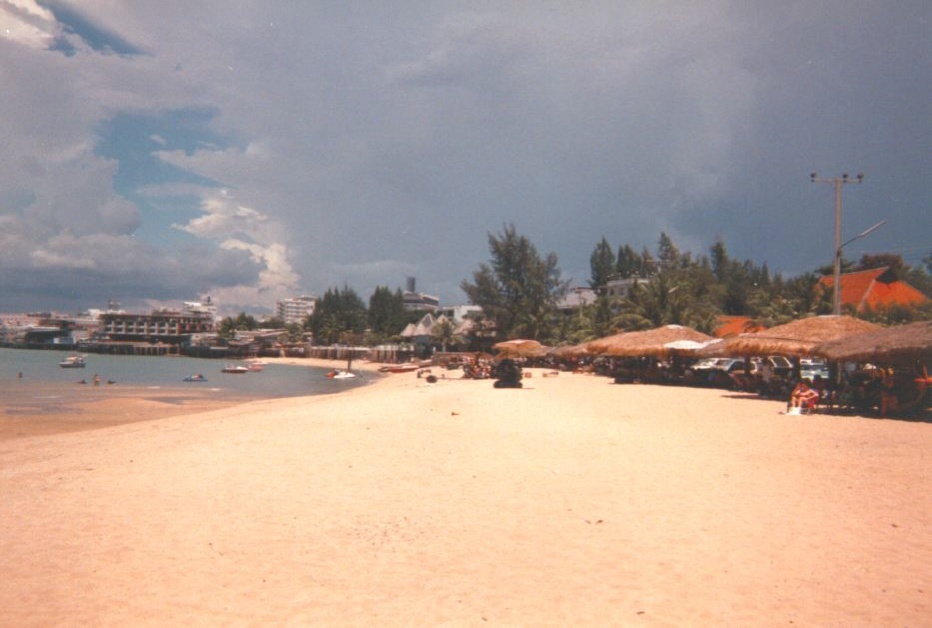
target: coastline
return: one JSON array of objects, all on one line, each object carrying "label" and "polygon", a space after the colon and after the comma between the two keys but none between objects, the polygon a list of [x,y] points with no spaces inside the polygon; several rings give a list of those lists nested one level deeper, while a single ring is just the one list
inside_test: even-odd
[{"label": "coastline", "polygon": [[490,380],[440,380],[432,385],[410,373],[377,378],[372,385],[325,396],[252,401],[223,409],[96,430],[25,438],[0,446],[4,508],[0,513],[0,564],[8,582],[0,592],[0,623],[5,625],[116,624],[485,625],[923,625],[931,612],[932,506],[921,487],[928,484],[932,424],[828,415],[782,416],[783,404],[716,390],[613,384],[605,378],[532,369],[523,389],[493,389]]},{"label": "coastline", "polygon": [[[79,386],[70,384],[38,383],[28,380],[0,381],[0,442],[14,439],[65,432],[92,430],[124,424],[189,415],[212,410],[232,407],[265,397],[247,394],[226,392],[221,396],[209,393],[210,389],[178,385],[146,386],[120,383],[114,386]],[[344,362],[305,358],[264,358],[265,362],[300,367],[331,368],[345,366]],[[375,374],[381,365],[367,362],[354,362],[353,369]]]}]

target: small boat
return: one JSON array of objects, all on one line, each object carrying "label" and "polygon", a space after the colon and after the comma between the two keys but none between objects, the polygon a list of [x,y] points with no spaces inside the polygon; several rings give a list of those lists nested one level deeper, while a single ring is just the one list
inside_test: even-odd
[{"label": "small boat", "polygon": [[327,377],[333,379],[347,379],[354,378],[357,376],[352,372],[340,369],[335,369],[326,374]]},{"label": "small boat", "polygon": [[241,374],[248,373],[250,369],[248,367],[239,365],[225,365],[221,370],[222,373]]},{"label": "small boat", "polygon": [[59,366],[62,368],[84,368],[86,365],[85,361],[83,357],[79,355],[72,355],[59,362]]},{"label": "small boat", "polygon": [[402,373],[411,372],[419,369],[420,368],[419,364],[411,363],[395,365],[388,365],[380,367],[378,371],[385,373]]},{"label": "small boat", "polygon": [[202,374],[198,373],[196,374],[190,375],[184,378],[183,381],[188,382],[206,382],[209,380]]},{"label": "small boat", "polygon": [[261,372],[266,364],[267,363],[259,360],[254,360],[246,363],[247,369],[252,372]]}]

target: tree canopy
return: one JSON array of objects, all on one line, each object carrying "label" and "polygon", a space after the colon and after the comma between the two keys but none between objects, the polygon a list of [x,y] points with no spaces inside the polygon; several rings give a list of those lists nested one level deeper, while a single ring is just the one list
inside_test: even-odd
[{"label": "tree canopy", "polygon": [[348,334],[359,334],[365,331],[367,323],[367,313],[364,303],[355,291],[345,285],[342,289],[330,288],[318,302],[314,312],[307,320],[307,327],[314,335],[316,341],[320,344],[331,344],[342,342]]},{"label": "tree canopy", "polygon": [[368,312],[368,324],[376,340],[383,341],[398,335],[412,318],[411,314],[404,309],[403,294],[400,288],[393,291],[385,286],[378,286],[370,297]]},{"label": "tree canopy", "polygon": [[537,339],[544,337],[554,323],[553,318],[558,300],[566,293],[568,283],[561,279],[557,255],[553,253],[541,257],[532,243],[525,237],[518,234],[514,225],[508,223],[500,234],[489,234],[489,246],[491,257],[489,263],[481,263],[479,269],[473,273],[473,282],[463,280],[461,287],[472,303],[481,307],[487,316],[493,320],[497,327],[497,335],[501,338],[523,337]]}]

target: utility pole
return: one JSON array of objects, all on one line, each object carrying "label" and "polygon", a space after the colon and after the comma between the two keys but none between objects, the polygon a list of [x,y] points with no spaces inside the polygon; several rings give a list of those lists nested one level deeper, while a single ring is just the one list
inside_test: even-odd
[{"label": "utility pole", "polygon": [[857,174],[855,178],[851,178],[847,172],[838,177],[830,178],[819,178],[818,173],[814,172],[810,174],[811,183],[830,183],[834,185],[835,201],[834,255],[833,307],[833,314],[837,315],[841,314],[840,287],[841,251],[843,246],[841,242],[842,187],[846,183],[861,183],[865,176],[861,173]]}]

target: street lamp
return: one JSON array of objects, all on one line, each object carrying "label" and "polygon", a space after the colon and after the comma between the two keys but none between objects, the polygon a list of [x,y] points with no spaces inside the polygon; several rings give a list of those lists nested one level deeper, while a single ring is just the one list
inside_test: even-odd
[{"label": "street lamp", "polygon": [[[839,273],[842,251],[844,246],[864,237],[876,230],[885,224],[886,220],[881,220],[881,221],[872,226],[859,234],[851,238],[843,243],[837,248],[835,256],[835,267],[836,271],[835,280],[836,295],[838,294]],[[840,304],[836,296],[836,299],[834,304],[835,314],[840,313]]]},{"label": "street lamp", "polygon": [[[812,172],[810,178],[812,183],[830,183],[834,185],[835,195],[835,221],[834,244],[834,272],[833,301],[833,313],[838,316],[841,312],[840,303],[840,272],[841,250],[844,245],[841,241],[842,185],[849,183],[861,183],[865,176],[861,173],[857,174],[855,178],[851,178],[847,172],[841,176],[828,179],[819,178],[817,172]],[[864,233],[859,235],[857,239],[880,226],[876,225]]]}]

